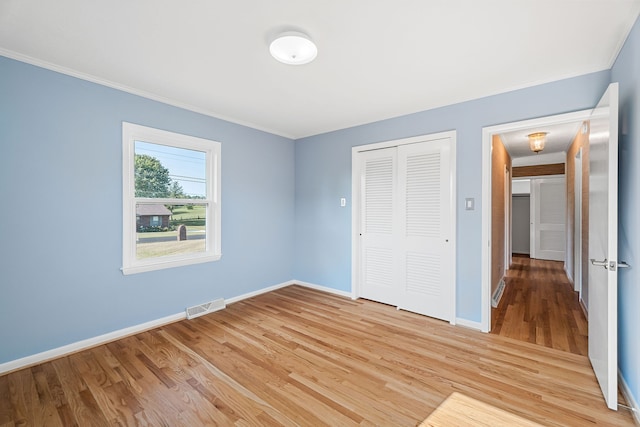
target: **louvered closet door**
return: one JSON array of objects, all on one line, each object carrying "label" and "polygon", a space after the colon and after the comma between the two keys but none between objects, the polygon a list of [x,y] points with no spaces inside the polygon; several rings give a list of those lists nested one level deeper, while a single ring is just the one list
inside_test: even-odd
[{"label": "louvered closet door", "polygon": [[394,305],[398,304],[398,282],[397,245],[398,223],[396,202],[397,151],[395,147],[361,153],[361,178],[360,182],[361,204],[361,284],[361,297],[376,301]]},{"label": "louvered closet door", "polygon": [[398,251],[400,269],[399,284],[399,308],[450,321],[453,312],[451,267],[449,235],[451,215],[449,211],[450,201],[449,150],[448,139],[414,144],[398,147],[398,168],[399,252]]},{"label": "louvered closet door", "polygon": [[441,140],[415,143],[360,153],[360,192],[361,196],[360,217],[360,259],[361,297],[397,306],[407,310],[446,320],[451,320],[453,309],[452,261],[448,242],[451,218],[450,205],[449,138]]}]

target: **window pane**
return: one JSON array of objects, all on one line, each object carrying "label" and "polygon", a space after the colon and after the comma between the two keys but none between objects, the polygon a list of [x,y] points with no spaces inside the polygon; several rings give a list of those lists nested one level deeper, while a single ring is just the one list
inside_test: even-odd
[{"label": "window pane", "polygon": [[206,251],[206,204],[167,205],[157,204],[148,204],[136,203],[136,229],[137,233],[136,246],[136,259],[155,258],[183,254],[193,254]]},{"label": "window pane", "polygon": [[206,157],[204,152],[194,150],[179,148],[139,141],[135,141],[135,197],[146,198],[206,198]]}]

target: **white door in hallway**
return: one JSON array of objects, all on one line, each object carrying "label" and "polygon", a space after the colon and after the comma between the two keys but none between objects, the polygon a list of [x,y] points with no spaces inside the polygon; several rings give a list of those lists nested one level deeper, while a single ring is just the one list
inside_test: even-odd
[{"label": "white door in hallway", "polygon": [[566,209],[566,182],[564,177],[556,177],[552,178],[537,178],[531,180],[531,218],[533,222],[531,241],[531,249],[532,257],[538,259],[564,261],[566,242]]},{"label": "white door in hallway", "polygon": [[452,227],[450,153],[450,138],[437,139],[359,153],[360,175],[360,296],[440,319],[451,321],[453,317],[453,257],[450,231]]},{"label": "white door in hallway", "polygon": [[617,410],[617,272],[619,267],[617,258],[618,186],[618,83],[612,83],[593,112],[590,122],[589,151],[589,264],[588,284],[589,288],[588,306],[589,304],[589,358],[609,409]]}]

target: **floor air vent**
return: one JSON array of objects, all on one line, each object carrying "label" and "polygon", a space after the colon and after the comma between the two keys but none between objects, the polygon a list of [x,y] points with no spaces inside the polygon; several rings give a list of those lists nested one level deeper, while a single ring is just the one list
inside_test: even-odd
[{"label": "floor air vent", "polygon": [[505,284],[504,279],[501,279],[499,283],[497,288],[492,297],[492,307],[495,308],[497,307],[504,292],[505,286]]},{"label": "floor air vent", "polygon": [[186,313],[187,319],[191,319],[210,313],[223,309],[226,307],[225,301],[222,298],[202,304],[186,308]]}]

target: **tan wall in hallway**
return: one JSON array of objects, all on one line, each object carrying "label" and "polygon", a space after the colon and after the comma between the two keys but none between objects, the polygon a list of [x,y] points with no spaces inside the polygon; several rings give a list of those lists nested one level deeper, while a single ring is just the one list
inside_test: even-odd
[{"label": "tan wall in hallway", "polygon": [[575,156],[581,147],[583,148],[581,161],[582,165],[582,255],[581,275],[582,277],[582,294],[585,306],[588,300],[588,256],[589,194],[589,146],[588,142],[589,134],[589,121],[584,123],[587,127],[586,133],[578,132],[567,152],[566,164],[567,202],[567,269],[575,280],[576,274],[573,260],[575,252],[574,242],[575,220],[575,196],[574,192]]},{"label": "tan wall in hallway", "polygon": [[[492,172],[491,183],[492,204],[491,261],[491,293],[493,294],[503,275],[505,268],[505,203],[505,164],[508,171],[511,171],[511,159],[502,142],[498,135],[494,135],[492,141]],[[508,182],[508,192],[511,193],[511,182]]]}]

